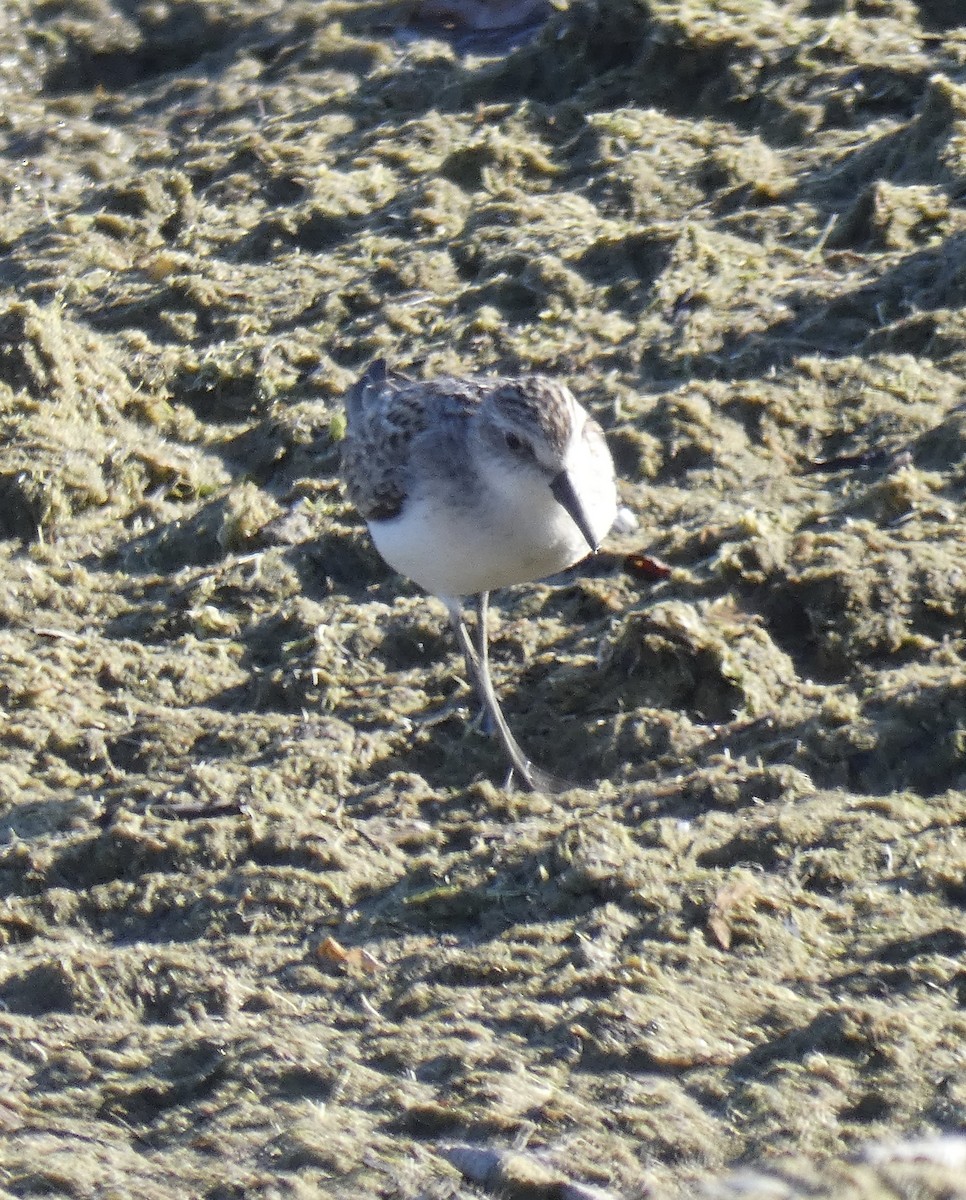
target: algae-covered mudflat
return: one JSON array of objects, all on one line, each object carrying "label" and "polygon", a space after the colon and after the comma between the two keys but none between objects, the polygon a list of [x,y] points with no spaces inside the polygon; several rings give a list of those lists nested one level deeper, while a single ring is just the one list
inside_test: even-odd
[{"label": "algae-covered mudflat", "polygon": [[[0,1190],[14,1197],[540,1198],[737,1196],[933,1200],[966,1197],[965,1149],[966,1101],[966,34],[957,0],[600,0],[555,10],[532,37],[476,37],[393,4],[290,0],[6,0],[0,32]],[[567,381],[605,428],[638,526],[582,571],[495,597],[493,668],[513,729],[537,762],[580,785],[556,797],[504,790],[502,758],[480,731],[442,608],[384,568],[337,483],[342,391],[377,354],[412,373],[542,371]]]}]

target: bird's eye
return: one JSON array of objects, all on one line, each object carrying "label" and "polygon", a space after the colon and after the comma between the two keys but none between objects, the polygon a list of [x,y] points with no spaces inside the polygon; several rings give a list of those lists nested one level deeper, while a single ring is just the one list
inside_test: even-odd
[{"label": "bird's eye", "polygon": [[505,444],[510,451],[515,454],[520,454],[530,452],[530,448],[525,441],[513,432],[507,432],[505,435]]}]

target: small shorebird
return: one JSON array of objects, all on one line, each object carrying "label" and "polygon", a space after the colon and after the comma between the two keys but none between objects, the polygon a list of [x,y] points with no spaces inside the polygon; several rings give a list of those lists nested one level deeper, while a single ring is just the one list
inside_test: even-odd
[{"label": "small shorebird", "polygon": [[[514,771],[529,790],[559,790],[560,782],[531,764],[510,732],[494,691],[489,671],[486,620],[489,591],[559,573],[596,550],[614,522],[618,510],[614,466],[600,428],[564,385],[541,375],[500,378],[445,377],[417,382],[376,360],[346,394],[347,430],[342,449],[343,474],[349,497],[367,523],[375,545],[388,564],[443,601],[484,708],[497,731]],[[463,617],[463,598],[477,596],[477,647],[471,640]]]}]

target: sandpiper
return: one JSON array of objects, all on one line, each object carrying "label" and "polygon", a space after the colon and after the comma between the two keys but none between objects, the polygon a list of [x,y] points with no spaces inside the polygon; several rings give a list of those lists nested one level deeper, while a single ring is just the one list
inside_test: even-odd
[{"label": "sandpiper", "polygon": [[[492,686],[488,663],[486,617],[489,591],[558,573],[597,550],[618,512],[614,466],[600,427],[563,384],[542,375],[491,378],[443,377],[421,382],[389,369],[382,359],[373,362],[345,396],[347,430],[342,449],[343,474],[349,496],[366,522],[377,549],[388,564],[443,601],[484,708],[496,728],[513,769],[529,790],[555,790],[560,783],[531,763],[510,732]],[[463,601],[471,595],[477,598],[477,647],[472,643],[463,617]]]}]

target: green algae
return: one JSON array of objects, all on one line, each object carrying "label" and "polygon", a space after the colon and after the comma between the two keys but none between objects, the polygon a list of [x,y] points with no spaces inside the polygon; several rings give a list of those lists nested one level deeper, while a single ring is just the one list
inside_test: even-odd
[{"label": "green algae", "polygon": [[[554,13],[534,39],[497,54],[464,49],[453,30],[409,38],[404,11],[380,2],[11,5],[0,124],[0,556],[0,885],[0,1184],[13,1195],[470,1197],[480,1190],[444,1151],[453,1139],[535,1152],[490,1177],[521,1196],[560,1195],[567,1179],[619,1193],[939,1197],[963,1194],[956,1152],[859,1148],[963,1127],[964,544],[963,41],[957,14],[940,4],[577,3]],[[537,369],[566,378],[607,429],[638,526],[583,576],[501,597],[492,629],[494,668],[513,727],[536,760],[582,785],[553,799],[504,790],[493,746],[466,722],[471,702],[439,608],[385,569],[337,487],[342,389],[378,354],[413,372]],[[372,956],[366,971],[324,953],[327,938]]]}]

